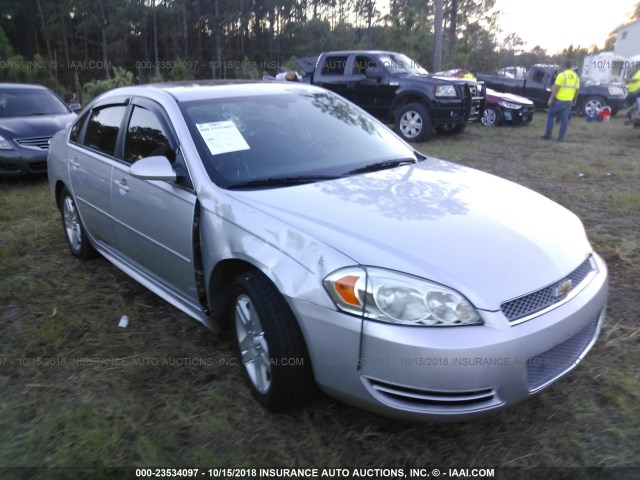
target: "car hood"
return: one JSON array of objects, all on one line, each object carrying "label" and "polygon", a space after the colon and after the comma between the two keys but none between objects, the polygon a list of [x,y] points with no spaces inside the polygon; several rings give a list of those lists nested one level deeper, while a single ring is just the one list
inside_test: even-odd
[{"label": "car hood", "polygon": [[499,92],[491,89],[487,89],[486,94],[487,98],[488,96],[495,97],[494,102],[503,101],[507,101],[520,104],[529,105],[533,105],[532,101],[525,97],[509,93]]},{"label": "car hood", "polygon": [[51,136],[60,130],[66,128],[68,124],[76,118],[76,113],[71,113],[67,114],[29,116],[23,117],[12,117],[0,119],[0,131],[12,138],[46,136]]},{"label": "car hood", "polygon": [[[582,224],[574,214],[548,199],[528,189],[497,177],[436,159],[429,159],[419,164],[331,181],[277,189],[253,191],[230,191],[229,195],[310,235],[353,259],[353,263],[387,268],[408,273],[446,285],[461,292],[479,309],[496,311],[502,302],[538,289],[562,278],[578,266],[591,252]],[[246,226],[260,236],[260,225]],[[300,257],[304,253],[288,250],[287,254]]]},{"label": "car hood", "polygon": [[428,81],[438,80],[443,81],[447,83],[456,84],[475,83],[475,81],[468,79],[464,79],[457,77],[453,77],[444,75],[432,74],[411,74],[404,77],[411,80],[419,81],[430,80]]}]

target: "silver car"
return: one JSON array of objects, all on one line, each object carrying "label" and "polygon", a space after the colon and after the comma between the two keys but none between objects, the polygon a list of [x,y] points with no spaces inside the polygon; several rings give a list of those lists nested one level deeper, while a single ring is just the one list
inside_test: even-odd
[{"label": "silver car", "polygon": [[272,411],[285,411],[309,402],[319,389],[336,398],[384,415],[415,420],[460,420],[516,403],[552,384],[575,366],[595,343],[605,314],[608,279],[606,265],[589,244],[583,227],[576,215],[533,191],[485,173],[422,155],[360,109],[329,91],[298,83],[151,85],[116,89],[94,100],[67,131],[54,136],[47,163],[52,197],[61,211],[63,228],[72,254],[85,260],[97,252],[164,299],[214,330],[226,325],[232,328],[250,389],[259,402]]}]

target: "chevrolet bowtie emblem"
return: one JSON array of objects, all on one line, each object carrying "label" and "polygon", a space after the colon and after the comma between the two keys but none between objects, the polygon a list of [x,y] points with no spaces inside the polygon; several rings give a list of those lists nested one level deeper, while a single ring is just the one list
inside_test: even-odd
[{"label": "chevrolet bowtie emblem", "polygon": [[556,297],[561,297],[566,295],[571,291],[573,287],[573,283],[571,279],[566,279],[564,280],[558,284],[554,292]]}]

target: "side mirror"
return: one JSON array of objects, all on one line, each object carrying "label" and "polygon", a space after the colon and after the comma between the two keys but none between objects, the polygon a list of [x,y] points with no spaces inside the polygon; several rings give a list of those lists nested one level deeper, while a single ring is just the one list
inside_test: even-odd
[{"label": "side mirror", "polygon": [[153,180],[176,181],[177,175],[171,164],[167,158],[163,156],[149,156],[141,159],[135,162],[130,168],[130,174],[135,177],[145,180]]},{"label": "side mirror", "polygon": [[70,106],[68,107],[72,110],[71,111],[75,112],[81,109],[82,107],[80,103],[72,103],[68,105]]},{"label": "side mirror", "polygon": [[378,81],[382,79],[384,75],[384,71],[382,67],[368,67],[365,72],[365,78]]}]

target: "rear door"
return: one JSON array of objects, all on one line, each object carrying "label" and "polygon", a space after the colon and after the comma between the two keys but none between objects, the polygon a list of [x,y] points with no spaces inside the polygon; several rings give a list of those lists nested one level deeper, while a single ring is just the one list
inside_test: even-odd
[{"label": "rear door", "polygon": [[538,107],[546,107],[550,94],[550,90],[555,76],[552,71],[548,69],[538,68],[533,67],[528,75],[524,90],[524,96],[534,101]]},{"label": "rear door", "polygon": [[[127,113],[119,154],[121,160],[113,169],[111,204],[117,230],[116,250],[138,270],[189,303],[197,304],[197,295],[193,251],[193,225],[196,196],[177,141],[164,110],[157,104],[149,100],[134,98]],[[140,158],[162,155],[168,158],[180,176],[176,182],[138,179],[129,173],[130,166]]]},{"label": "rear door", "polygon": [[97,241],[112,245],[114,228],[111,212],[111,193],[112,183],[111,178],[113,166],[117,162],[115,158],[116,146],[127,107],[128,99],[117,99],[105,104],[98,104],[75,124],[71,132],[68,164],[71,186],[81,218],[90,235]]},{"label": "rear door", "polygon": [[325,56],[323,61],[318,62],[316,74],[314,78],[314,83],[328,89],[345,97],[349,98],[350,93],[347,88],[347,77],[346,75],[349,56],[344,54],[330,54]]}]

